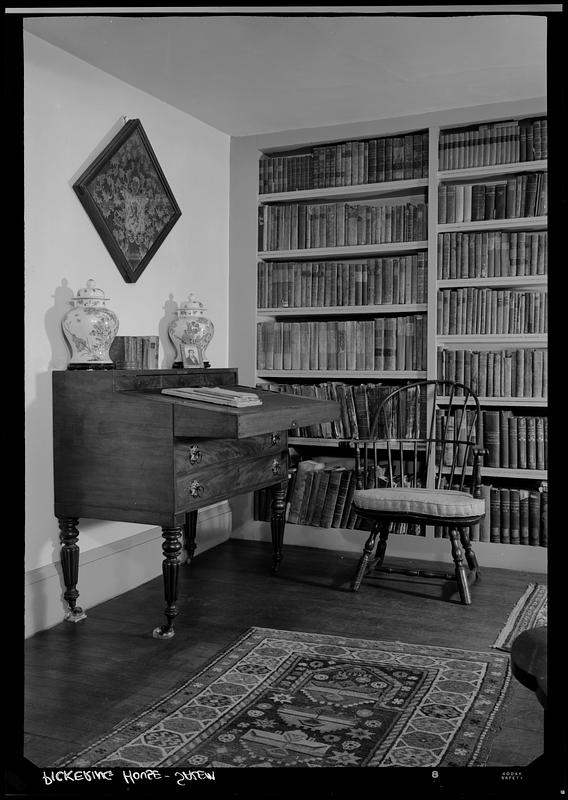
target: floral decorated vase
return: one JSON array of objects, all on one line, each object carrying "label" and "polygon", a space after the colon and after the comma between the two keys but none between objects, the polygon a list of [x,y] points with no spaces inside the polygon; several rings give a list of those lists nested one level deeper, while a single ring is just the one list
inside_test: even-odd
[{"label": "floral decorated vase", "polygon": [[107,298],[102,290],[96,287],[95,280],[89,279],[85,288],[79,289],[71,302],[72,306],[62,318],[62,329],[72,351],[72,356],[67,369],[111,369],[115,366],[109,355],[109,349],[118,331],[119,321],[114,311],[106,307]]},{"label": "floral decorated vase", "polygon": [[192,344],[200,347],[203,360],[206,361],[206,349],[214,335],[214,326],[212,321],[208,319],[205,313],[207,309],[197,298],[194,293],[190,293],[187,301],[181,302],[175,313],[176,317],[171,321],[168,327],[169,336],[176,349],[176,356],[173,366],[178,367],[183,366],[183,361],[181,348],[182,344]]}]

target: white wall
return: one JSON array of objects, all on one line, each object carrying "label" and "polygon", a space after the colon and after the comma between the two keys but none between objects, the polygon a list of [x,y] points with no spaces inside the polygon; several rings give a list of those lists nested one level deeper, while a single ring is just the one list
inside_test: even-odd
[{"label": "white wall", "polygon": [[[228,211],[230,138],[219,131],[122,82],[30,34],[24,34],[25,283],[26,499],[25,570],[29,572],[59,561],[58,527],[53,512],[51,370],[65,368],[70,354],[59,324],[71,297],[91,277],[105,291],[120,321],[119,334],[160,334],[161,366],[170,367],[174,354],[166,329],[176,303],[185,299],[191,290],[207,305],[216,330],[207,355],[213,366],[228,366]],[[135,285],[125,283],[73,191],[72,183],[121,127],[123,116],[140,119],[183,214]],[[82,524],[79,542],[82,554],[145,531],[148,526],[87,520]],[[159,548],[154,574],[161,572]]]}]

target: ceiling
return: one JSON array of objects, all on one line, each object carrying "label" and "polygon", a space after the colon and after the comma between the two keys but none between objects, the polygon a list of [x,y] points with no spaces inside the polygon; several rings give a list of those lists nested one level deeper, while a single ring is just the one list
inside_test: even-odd
[{"label": "ceiling", "polygon": [[383,12],[366,15],[303,16],[307,11],[278,17],[257,12],[249,16],[236,16],[232,13],[185,15],[179,9],[153,16],[98,15],[94,14],[25,16],[33,11],[45,13],[47,9],[15,9],[24,13],[24,29],[90,64],[228,134],[237,136],[417,114],[443,109],[546,96],[546,20],[543,16],[514,14],[515,9],[544,11],[546,6],[509,6],[513,13],[493,15],[449,16],[447,12],[429,17],[411,16],[406,7],[398,16],[385,16]]}]

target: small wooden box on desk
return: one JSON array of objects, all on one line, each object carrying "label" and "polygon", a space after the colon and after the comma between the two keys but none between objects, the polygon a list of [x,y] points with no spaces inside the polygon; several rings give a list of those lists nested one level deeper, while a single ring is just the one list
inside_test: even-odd
[{"label": "small wooden box on desk", "polygon": [[[194,550],[198,509],[232,496],[271,486],[272,490],[272,513],[273,571],[277,571],[282,555],[286,483],[288,479],[287,431],[292,428],[336,419],[340,414],[338,403],[242,387],[238,386],[238,371],[233,368],[216,369],[53,371],[53,408],[55,513],[60,527],[61,559],[69,621],[77,621],[87,616],[77,605],[79,517],[145,523],[163,528],[163,570],[166,624],[154,629],[156,639],[174,636],[179,560],[183,540],[190,561]],[[240,388],[259,393],[263,405],[241,408],[217,405],[162,394],[161,389],[189,386],[216,386]]]}]

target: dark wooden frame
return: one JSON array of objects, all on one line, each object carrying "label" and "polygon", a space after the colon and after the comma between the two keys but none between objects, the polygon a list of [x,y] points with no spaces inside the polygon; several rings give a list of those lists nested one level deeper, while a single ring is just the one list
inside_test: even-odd
[{"label": "dark wooden frame", "polygon": [[[181,211],[177,203],[139,119],[134,119],[126,122],[124,126],[93,162],[73,184],[74,190],[124,279],[128,283],[136,282],[167,236],[181,215]],[[147,249],[145,254],[133,267],[117,242],[99,206],[95,201],[89,188],[93,181],[104,172],[115,155],[136,133],[139,137],[145,154],[155,173],[159,186],[172,208],[171,216]]]},{"label": "dark wooden frame", "polygon": [[[183,367],[191,369],[204,367],[203,354],[202,348],[195,344],[182,342],[181,345],[181,353],[182,357]],[[187,360],[187,354],[186,347],[196,351],[199,360],[199,364],[195,364]]]}]

